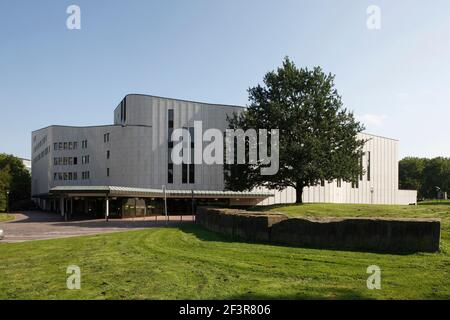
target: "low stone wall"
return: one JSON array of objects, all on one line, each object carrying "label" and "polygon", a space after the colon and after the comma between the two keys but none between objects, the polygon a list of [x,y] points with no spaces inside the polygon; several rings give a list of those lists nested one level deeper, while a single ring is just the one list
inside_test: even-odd
[{"label": "low stone wall", "polygon": [[255,212],[255,213],[242,210],[230,209],[220,209],[199,207],[197,210],[196,222],[210,230],[232,237],[234,239],[239,239],[249,241],[255,241],[270,242],[270,230],[273,225],[289,218],[282,214],[268,214]]},{"label": "low stone wall", "polygon": [[304,247],[380,252],[402,253],[413,252],[434,252],[439,250],[440,232],[440,219],[396,219],[374,218],[336,218],[322,219],[290,218],[285,215],[260,212],[250,212],[242,210],[207,208],[198,208],[196,221],[207,229],[229,236],[237,240],[253,241]]}]

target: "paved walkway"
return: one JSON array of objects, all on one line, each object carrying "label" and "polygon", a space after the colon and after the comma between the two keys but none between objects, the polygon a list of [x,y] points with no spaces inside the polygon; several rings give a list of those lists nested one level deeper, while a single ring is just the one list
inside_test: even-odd
[{"label": "paved walkway", "polygon": [[[104,219],[69,221],[65,222],[59,214],[34,211],[32,212],[14,213],[15,220],[6,222],[0,222],[0,230],[4,230],[4,239],[0,240],[0,244],[4,242],[18,242],[59,238],[115,232],[154,227],[161,227],[166,225],[166,221],[164,216],[155,217],[109,220],[107,223]],[[179,216],[171,216],[167,224],[171,226],[177,225],[183,223],[189,223],[193,221],[193,216],[183,216],[181,222]]]}]

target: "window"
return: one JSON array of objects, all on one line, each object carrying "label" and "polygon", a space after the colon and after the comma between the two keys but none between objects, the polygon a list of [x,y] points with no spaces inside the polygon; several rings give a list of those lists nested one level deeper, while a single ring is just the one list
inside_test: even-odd
[{"label": "window", "polygon": [[337,187],[340,188],[342,187],[342,179],[338,178],[340,179],[337,179]]},{"label": "window", "polygon": [[110,142],[109,141],[109,135],[111,134],[107,133],[105,134],[104,135],[104,143]]},{"label": "window", "polygon": [[[363,164],[363,155],[361,155],[360,162],[360,167],[361,171],[365,170],[364,169]],[[359,178],[359,180],[361,180],[362,182],[363,178],[363,173],[362,171]]]},{"label": "window", "polygon": [[90,159],[89,155],[84,155],[86,156],[82,156],[82,164],[88,164]]},{"label": "window", "polygon": [[54,150],[58,150],[58,143],[54,143]]},{"label": "window", "polygon": [[169,163],[168,166],[168,183],[172,184],[173,182],[173,163]]},{"label": "window", "polygon": [[371,153],[369,150],[367,153],[367,180],[370,181],[371,181]]},{"label": "window", "polygon": [[77,165],[77,157],[74,157],[73,160],[73,164],[76,165]]},{"label": "window", "polygon": [[195,164],[189,164],[189,182],[190,184],[194,184],[195,182]]},{"label": "window", "polygon": [[111,176],[110,175],[110,168],[107,168],[107,177]]},{"label": "window", "polygon": [[73,143],[71,142],[69,142],[68,145],[69,150],[72,150],[73,148]]},{"label": "window", "polygon": [[76,150],[77,148],[78,143],[77,142],[73,142],[73,149]]},{"label": "window", "polygon": [[188,164],[183,163],[182,166],[182,183],[185,184],[188,182]]},{"label": "window", "polygon": [[356,181],[352,182],[352,188],[359,188],[359,182],[357,179]]},{"label": "window", "polygon": [[124,108],[123,117],[124,115],[123,121],[126,122],[127,111],[126,98],[126,96],[123,101],[124,101]]},{"label": "window", "polygon": [[85,171],[83,172],[82,173],[82,180],[85,180],[90,179],[90,173],[89,171]]},{"label": "window", "polygon": [[168,112],[168,127],[169,129],[173,129],[174,127],[174,111],[173,109],[169,109]]},{"label": "window", "polygon": [[321,179],[320,184],[323,188],[325,185],[325,180],[323,179]]},{"label": "window", "polygon": [[190,135],[191,148],[194,148],[194,127],[190,127],[188,128]]},{"label": "window", "polygon": [[110,159],[110,150],[107,150],[107,156],[106,154],[107,159]]}]

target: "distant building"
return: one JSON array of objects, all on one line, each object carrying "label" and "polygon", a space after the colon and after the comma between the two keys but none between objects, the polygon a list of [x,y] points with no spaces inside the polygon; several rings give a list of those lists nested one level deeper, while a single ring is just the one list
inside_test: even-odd
[{"label": "distant building", "polygon": [[31,160],[22,158],[19,158],[23,161],[22,162],[28,171],[31,173],[32,164]]},{"label": "distant building", "polygon": [[[169,140],[173,128],[185,128],[191,131],[194,120],[203,122],[203,129],[216,128],[224,131],[227,127],[227,114],[245,112],[245,107],[212,104],[135,94],[126,96],[114,110],[114,124],[110,125],[85,127],[51,126],[32,132],[32,195],[43,209],[64,211],[103,213],[108,208],[111,215],[121,216],[140,215],[162,211],[163,185],[167,190],[169,213],[190,212],[194,198],[197,205],[242,206],[260,204],[295,203],[295,189],[289,188],[280,192],[261,188],[248,192],[225,192],[223,165],[191,164],[174,165],[169,156],[173,146]],[[303,202],[359,203],[374,204],[408,204],[416,202],[417,191],[398,190],[398,141],[364,133],[359,136],[369,140],[364,147],[365,156],[361,159],[366,172],[357,183],[348,183],[341,181],[325,182],[321,185],[304,189]]]}]

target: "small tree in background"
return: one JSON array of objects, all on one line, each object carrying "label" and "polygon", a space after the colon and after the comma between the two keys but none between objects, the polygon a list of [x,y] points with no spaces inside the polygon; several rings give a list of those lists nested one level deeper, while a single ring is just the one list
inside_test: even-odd
[{"label": "small tree in background", "polygon": [[365,129],[343,105],[341,98],[334,86],[334,75],[325,74],[319,66],[311,70],[306,68],[298,69],[289,58],[285,58],[282,67],[275,71],[267,73],[264,78],[264,84],[249,89],[250,104],[246,111],[228,118],[230,129],[279,129],[280,134],[279,149],[279,172],[272,176],[263,176],[259,174],[261,165],[226,165],[225,181],[227,189],[239,191],[250,190],[255,187],[265,186],[271,189],[283,190],[288,186],[296,189],[297,203],[302,203],[303,188],[317,185],[324,181],[332,181],[338,178],[348,182],[356,181],[363,172],[361,161],[363,153],[362,148],[365,142],[357,138],[357,135]]},{"label": "small tree in background", "polygon": [[31,177],[28,171],[25,167],[21,159],[8,154],[0,154],[0,209],[6,210],[6,190],[10,191],[9,199],[11,207],[14,207],[14,204],[21,202],[25,202],[31,199]]}]

